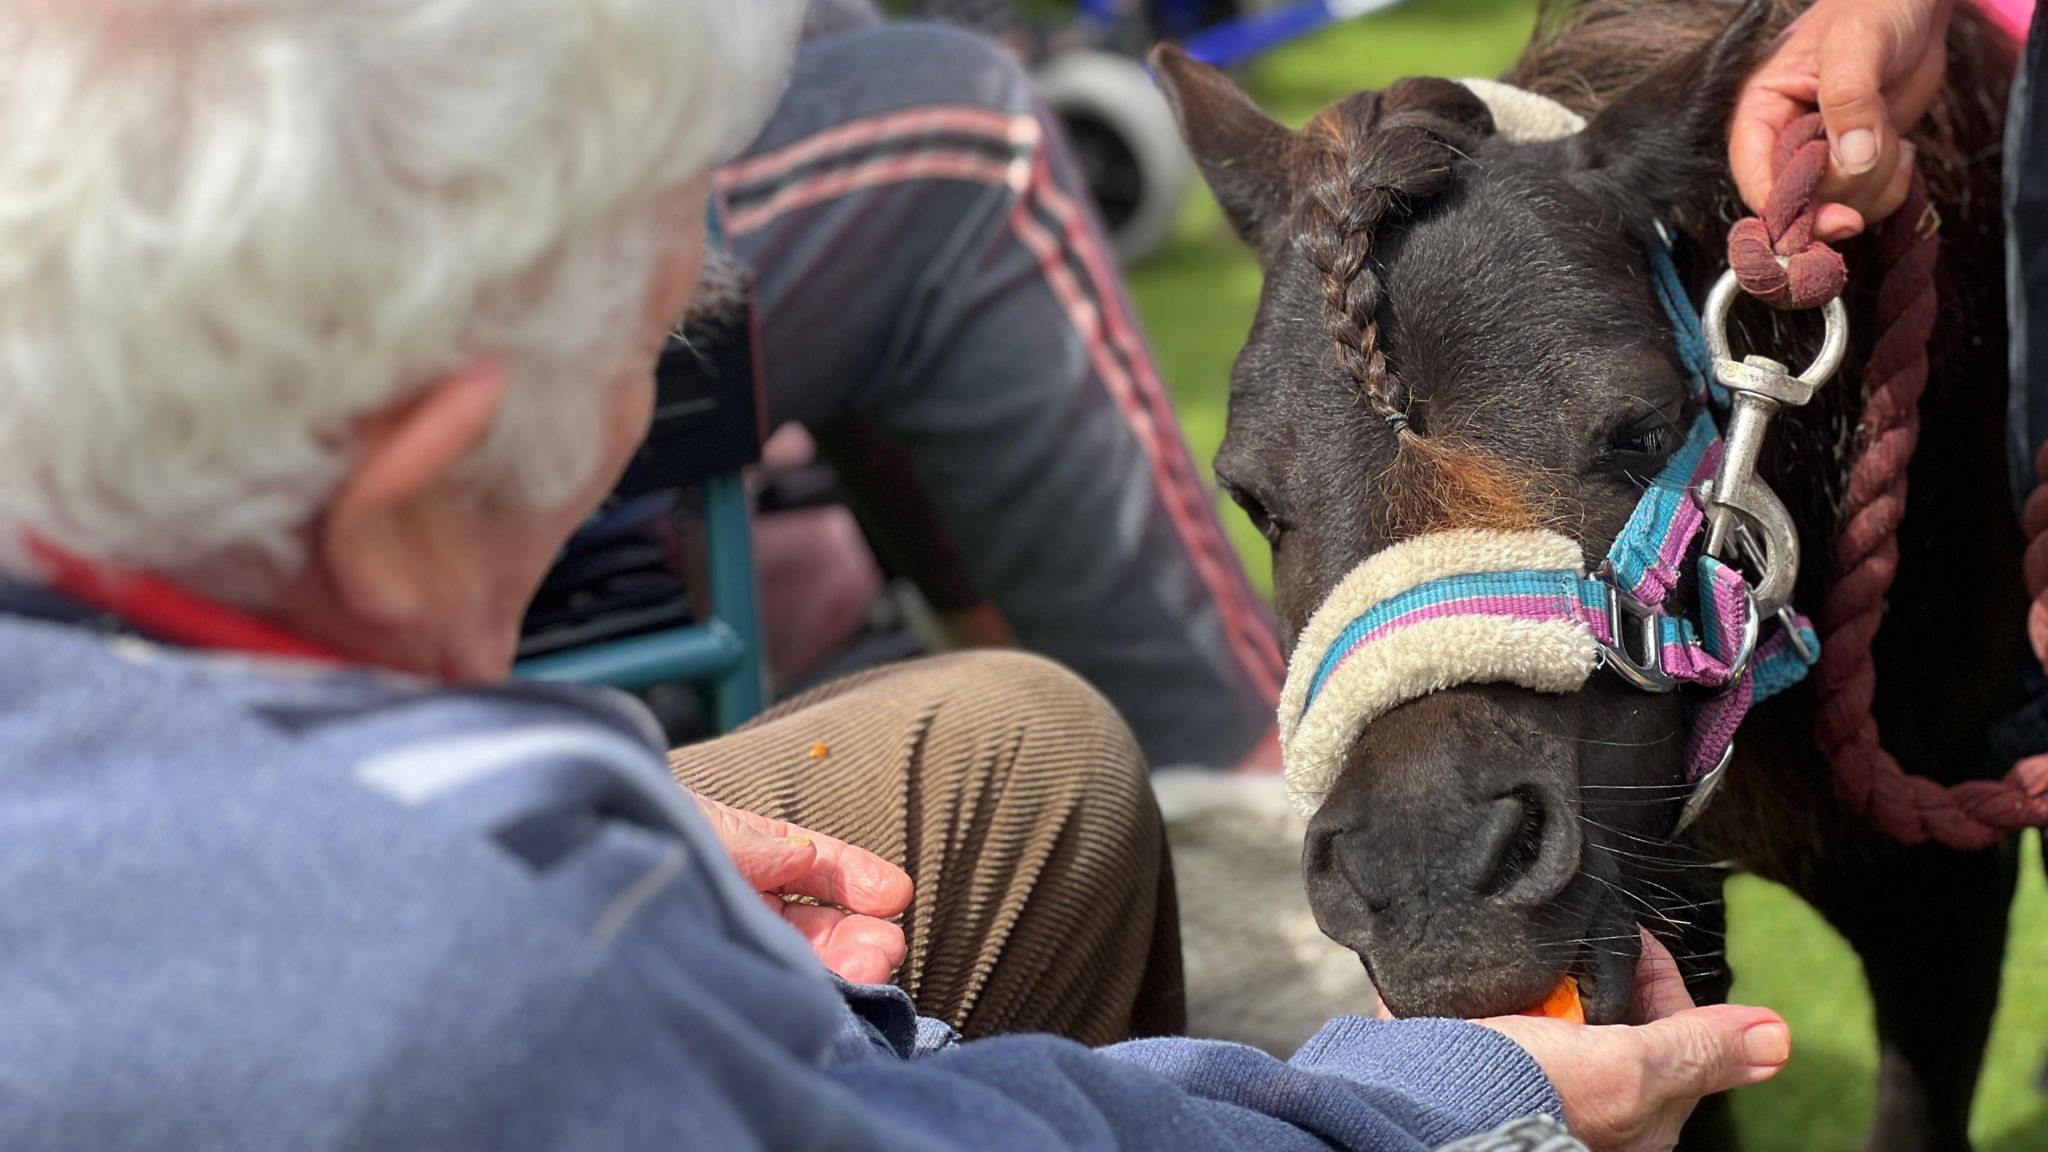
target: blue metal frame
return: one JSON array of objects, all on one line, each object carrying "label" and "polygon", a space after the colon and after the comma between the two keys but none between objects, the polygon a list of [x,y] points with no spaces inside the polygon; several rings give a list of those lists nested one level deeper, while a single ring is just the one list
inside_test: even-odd
[{"label": "blue metal frame", "polygon": [[638,690],[668,683],[706,683],[713,689],[715,719],[720,731],[731,731],[761,712],[766,698],[756,579],[751,540],[749,499],[738,473],[712,477],[704,484],[704,518],[707,532],[711,615],[697,624],[523,661],[514,670],[519,677]]},{"label": "blue metal frame", "polygon": [[[1230,67],[1332,25],[1396,5],[1401,0],[1298,0],[1201,28],[1203,0],[1163,0],[1154,16],[1164,35],[1171,35],[1180,28],[1197,29],[1186,34],[1181,45],[1192,57],[1218,67]],[[1132,20],[1132,0],[1076,0],[1077,15],[1081,26],[1099,40],[1118,24]]]},{"label": "blue metal frame", "polygon": [[1229,67],[1340,22],[1394,6],[1400,0],[1297,0],[1284,6],[1257,12],[1200,31],[1188,37],[1182,46],[1194,58],[1218,67]]}]

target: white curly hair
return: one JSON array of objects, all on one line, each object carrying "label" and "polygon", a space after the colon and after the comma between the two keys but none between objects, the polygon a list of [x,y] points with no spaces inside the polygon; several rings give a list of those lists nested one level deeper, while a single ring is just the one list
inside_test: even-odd
[{"label": "white curly hair", "polygon": [[467,468],[534,506],[560,500],[597,466],[605,383],[616,376],[660,265],[674,249],[673,197],[747,141],[777,97],[806,0],[0,0],[0,568],[32,575],[31,538],[81,556],[174,575],[257,561],[271,587],[303,565],[303,533],[346,471],[354,425],[442,374],[487,356],[503,362],[510,384],[500,422]]}]

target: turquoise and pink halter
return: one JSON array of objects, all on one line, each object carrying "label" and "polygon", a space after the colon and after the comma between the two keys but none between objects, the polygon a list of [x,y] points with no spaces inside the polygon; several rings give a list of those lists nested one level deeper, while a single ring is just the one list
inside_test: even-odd
[{"label": "turquoise and pink halter", "polygon": [[1577,544],[1553,532],[1442,532],[1406,540],[1366,560],[1332,592],[1298,641],[1282,697],[1280,721],[1291,793],[1312,813],[1367,723],[1402,703],[1461,683],[1506,682],[1545,692],[1574,692],[1602,667],[1651,692],[1686,687],[1713,690],[1691,706],[1686,782],[1694,788],[1679,828],[1695,818],[1728,763],[1735,731],[1751,706],[1801,681],[1818,657],[1819,642],[1808,620],[1788,611],[1770,640],[1758,646],[1759,621],[1753,592],[1741,571],[1703,554],[1696,560],[1699,623],[1668,609],[1707,520],[1696,492],[1714,475],[1722,450],[1712,365],[1703,329],[1663,244],[1652,244],[1647,257],[1652,284],[1673,326],[1699,413],[1683,446],[1664,466],[1594,572],[1588,573]]}]

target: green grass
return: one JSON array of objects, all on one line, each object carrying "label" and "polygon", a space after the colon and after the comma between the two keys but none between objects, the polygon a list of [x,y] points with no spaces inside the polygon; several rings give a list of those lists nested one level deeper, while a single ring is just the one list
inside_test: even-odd
[{"label": "green grass", "polygon": [[[1858,961],[1843,939],[1791,892],[1761,880],[1742,876],[1730,889],[1730,945],[1738,1001],[1770,1005],[1785,1016],[1795,1036],[1795,1062],[1773,1082],[1737,1094],[1736,1109],[1753,1148],[1821,1151],[1858,1149],[1873,1105],[1875,1040],[1871,1009]],[[2000,1005],[1973,1116],[1973,1134],[1982,1152],[2035,1152],[2048,1147],[2048,1102],[2034,1086],[2048,1052],[2048,904],[2038,837],[2029,834],[2022,864],[2021,891],[2015,902]],[[1929,1010],[1938,1010],[1944,973],[1928,972]]]},{"label": "green grass", "polygon": [[[1795,1062],[1774,1082],[1737,1095],[1737,1108],[1750,1148],[1807,1152],[1859,1148],[1870,1119],[1876,1056],[1871,1010],[1856,958],[1841,938],[1791,893],[1760,880],[1739,878],[1730,889],[1731,953],[1738,999],[1771,1006],[1786,1016],[1795,1033]],[[1396,10],[1336,28],[1257,62],[1244,78],[1265,105],[1285,122],[1298,124],[1331,99],[1405,75],[1491,75],[1503,69],[1526,40],[1535,16],[1532,0],[1411,0]],[[1191,199],[1171,250],[1133,274],[1132,286],[1197,459],[1209,460],[1222,436],[1229,368],[1250,323],[1261,281],[1254,263],[1232,238],[1217,208],[1204,194]],[[1975,1108],[1973,1135],[1986,1152],[2048,1149],[2048,1101],[2034,1085],[2048,1051],[2048,897],[2037,838],[2029,837],[2007,960],[2002,1002]],[[1256,581],[1271,590],[1266,548],[1240,514],[1226,508],[1224,518]],[[1929,972],[1929,988],[1938,991],[1946,974]]]}]

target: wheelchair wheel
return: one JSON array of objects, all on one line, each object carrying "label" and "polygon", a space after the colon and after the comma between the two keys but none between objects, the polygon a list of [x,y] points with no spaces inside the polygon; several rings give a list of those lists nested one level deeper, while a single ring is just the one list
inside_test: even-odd
[{"label": "wheelchair wheel", "polygon": [[1036,73],[1044,100],[1064,126],[1078,164],[1122,263],[1133,266],[1156,252],[1169,237],[1192,176],[1192,164],[1182,144],[1169,107],[1142,65],[1126,57],[1095,51],[1075,51],[1052,58]]}]

